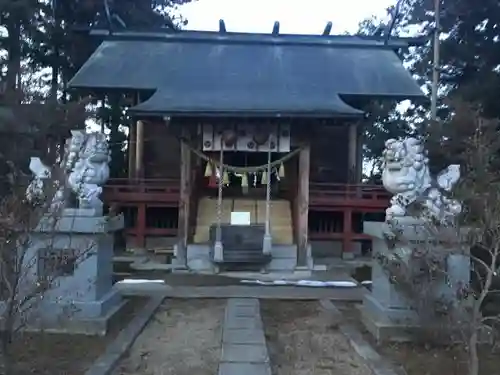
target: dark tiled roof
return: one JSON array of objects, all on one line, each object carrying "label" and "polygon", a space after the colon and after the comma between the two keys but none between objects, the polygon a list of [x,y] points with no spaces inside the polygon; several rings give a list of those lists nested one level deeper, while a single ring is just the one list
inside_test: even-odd
[{"label": "dark tiled roof", "polygon": [[358,115],[362,112],[348,105],[340,98],[349,96],[358,97],[389,98],[400,99],[422,97],[422,92],[392,49],[404,46],[404,41],[395,46],[386,46],[382,43],[355,37],[341,36],[275,36],[271,35],[194,32],[182,32],[170,34],[154,34],[147,37],[145,33],[131,34],[104,41],[69,83],[71,88],[155,90],[153,96],[131,110],[156,114],[234,114],[239,112],[256,115]]}]

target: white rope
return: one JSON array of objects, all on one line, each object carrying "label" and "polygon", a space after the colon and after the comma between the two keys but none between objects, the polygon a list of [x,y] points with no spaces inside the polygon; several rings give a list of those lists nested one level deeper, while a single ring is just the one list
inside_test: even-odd
[{"label": "white rope", "polygon": [[[228,165],[224,165],[225,169],[232,172],[243,173],[255,173],[267,170],[267,163],[259,166],[249,167],[239,167]],[[195,155],[201,159],[206,161],[219,168],[222,162],[213,159],[206,155],[201,151],[190,145],[186,140],[180,139],[180,141],[184,143]],[[271,163],[271,166],[274,167],[278,166],[284,163],[288,160],[297,155],[298,155],[302,148],[301,147],[287,153],[287,154]]]}]

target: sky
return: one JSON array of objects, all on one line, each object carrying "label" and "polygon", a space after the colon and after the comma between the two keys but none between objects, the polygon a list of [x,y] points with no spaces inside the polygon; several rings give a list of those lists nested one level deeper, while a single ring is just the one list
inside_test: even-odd
[{"label": "sky", "polygon": [[185,29],[213,31],[218,30],[219,19],[224,19],[227,31],[242,32],[254,32],[271,33],[275,21],[280,21],[280,33],[297,34],[320,34],[329,20],[333,23],[332,34],[357,31],[359,22],[374,15],[380,17],[386,17],[386,10],[388,6],[395,5],[397,0],[197,0],[180,7],[179,12],[189,21]]}]

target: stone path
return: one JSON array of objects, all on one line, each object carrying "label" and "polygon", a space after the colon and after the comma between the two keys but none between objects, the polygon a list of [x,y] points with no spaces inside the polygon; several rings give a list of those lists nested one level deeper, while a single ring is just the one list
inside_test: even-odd
[{"label": "stone path", "polygon": [[227,303],[225,314],[223,332],[221,358],[218,373],[220,375],[271,375],[270,362],[265,340],[262,320],[260,314],[260,309],[259,300],[254,298],[230,298]]}]

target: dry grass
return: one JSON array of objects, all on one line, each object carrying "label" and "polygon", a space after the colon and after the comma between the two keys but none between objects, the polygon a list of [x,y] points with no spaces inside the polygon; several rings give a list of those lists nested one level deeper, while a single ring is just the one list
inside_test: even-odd
[{"label": "dry grass", "polygon": [[22,335],[13,345],[13,362],[15,366],[14,371],[15,375],[82,375],[87,369],[106,349],[107,345],[113,341],[121,329],[125,327],[135,314],[147,301],[143,298],[133,298],[125,307],[120,316],[112,322],[107,337],[60,334],[49,334],[27,333]]},{"label": "dry grass", "polygon": [[[435,347],[426,346],[407,343],[408,344],[391,344],[377,347],[377,350],[382,354],[404,369],[407,375],[468,375],[467,363],[462,352],[457,348]],[[499,372],[500,364],[500,358],[498,353],[493,354],[485,350],[480,350],[480,375],[491,375]]]},{"label": "dry grass", "polygon": [[117,375],[211,375],[216,374],[220,357],[222,326],[226,301],[222,300],[166,300],[152,320],[138,338],[131,349],[128,357],[123,360],[113,374]]},{"label": "dry grass", "polygon": [[[377,351],[380,354],[392,362],[396,368],[400,368],[405,375],[467,375],[467,364],[463,354],[458,348],[440,347],[410,343],[387,343],[378,345],[370,334],[365,328],[361,321],[359,309],[353,304],[349,303],[341,304],[337,304],[345,317],[362,332],[365,338]],[[480,348],[480,375],[490,375],[498,373],[500,366],[500,354],[491,352]]]},{"label": "dry grass", "polygon": [[266,338],[271,360],[273,375],[368,375],[372,374],[361,358],[354,352],[345,338],[334,324],[330,314],[322,309],[318,302],[314,301],[298,302],[272,301],[261,301],[261,311],[265,329]]}]

